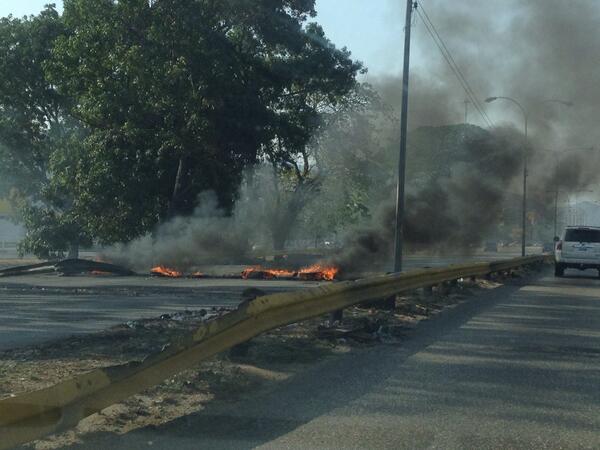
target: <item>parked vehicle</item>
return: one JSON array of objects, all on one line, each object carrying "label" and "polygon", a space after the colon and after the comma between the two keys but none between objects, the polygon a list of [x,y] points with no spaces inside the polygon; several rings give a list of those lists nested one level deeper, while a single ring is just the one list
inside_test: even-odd
[{"label": "parked vehicle", "polygon": [[600,277],[600,227],[574,226],[566,228],[561,238],[557,242],[555,250],[555,276],[560,277],[564,275],[564,270],[568,268],[575,268],[581,270],[592,268],[597,269]]}]

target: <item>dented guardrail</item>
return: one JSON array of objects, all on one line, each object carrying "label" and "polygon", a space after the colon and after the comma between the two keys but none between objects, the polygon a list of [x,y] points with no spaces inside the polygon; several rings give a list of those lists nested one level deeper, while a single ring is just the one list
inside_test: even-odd
[{"label": "dented guardrail", "polygon": [[455,265],[442,268],[422,269],[370,278],[324,285],[299,291],[268,295],[240,305],[235,311],[208,322],[183,339],[170,344],[164,351],[154,354],[142,361],[95,370],[72,378],[50,387],[0,400],[0,450],[7,449],[75,426],[80,420],[109,406],[155,385],[182,371],[193,367],[201,361],[274,328],[334,311],[369,300],[384,298],[398,293],[464,278],[483,276],[493,273],[507,271],[528,265],[543,263],[549,256],[530,256],[500,261]]}]

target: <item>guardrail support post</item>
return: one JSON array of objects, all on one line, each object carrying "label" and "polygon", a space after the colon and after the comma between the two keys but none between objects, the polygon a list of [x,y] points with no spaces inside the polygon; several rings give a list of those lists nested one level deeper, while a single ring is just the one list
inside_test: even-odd
[{"label": "guardrail support post", "polygon": [[449,289],[447,283],[443,282],[437,285],[437,291],[439,295],[444,296],[448,294],[449,293]]},{"label": "guardrail support post", "polygon": [[343,319],[343,309],[339,309],[330,313],[329,318],[330,325],[336,322],[341,322]]}]

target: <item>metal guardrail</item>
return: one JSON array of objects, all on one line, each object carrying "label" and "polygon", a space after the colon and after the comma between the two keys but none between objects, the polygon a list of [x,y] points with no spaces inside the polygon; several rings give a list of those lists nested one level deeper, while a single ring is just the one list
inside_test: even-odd
[{"label": "metal guardrail", "polygon": [[546,260],[548,256],[531,256],[501,261],[457,265],[441,268],[422,269],[358,280],[329,284],[299,291],[269,295],[241,304],[235,311],[208,322],[180,341],[174,342],[165,350],[142,361],[92,371],[44,389],[0,400],[0,450],[6,449],[75,426],[80,420],[109,406],[155,385],[182,371],[193,367],[201,361],[274,328],[334,311],[369,300],[384,298],[402,292],[469,277],[485,276],[491,273],[507,271],[527,265],[540,264]]}]

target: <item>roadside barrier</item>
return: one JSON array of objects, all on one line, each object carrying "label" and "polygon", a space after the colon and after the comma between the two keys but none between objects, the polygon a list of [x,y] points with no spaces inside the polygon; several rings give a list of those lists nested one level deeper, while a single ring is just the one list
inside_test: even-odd
[{"label": "roadside barrier", "polygon": [[109,406],[160,383],[182,371],[193,367],[203,360],[274,328],[318,316],[369,300],[384,298],[399,293],[465,278],[486,276],[493,273],[504,272],[530,265],[541,265],[549,256],[529,256],[507,260],[416,270],[351,281],[333,283],[297,291],[264,296],[242,304],[234,311],[204,324],[180,341],[172,342],[164,351],[150,356],[144,360],[92,371],[72,378],[47,388],[0,400],[0,450],[7,449],[75,426],[80,420]]}]

